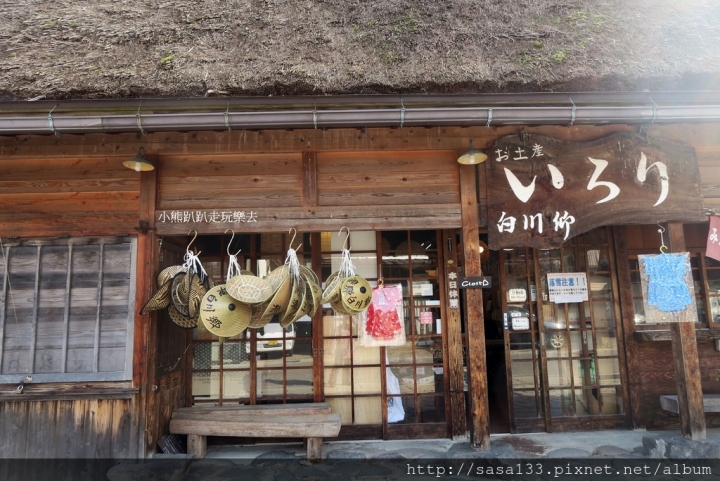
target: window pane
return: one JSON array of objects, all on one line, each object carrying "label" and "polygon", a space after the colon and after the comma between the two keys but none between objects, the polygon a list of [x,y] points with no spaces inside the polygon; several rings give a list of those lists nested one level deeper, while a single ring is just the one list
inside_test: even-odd
[{"label": "window pane", "polygon": [[585,416],[601,414],[600,410],[599,393],[598,389],[575,389],[575,416]]},{"label": "window pane", "polygon": [[535,380],[535,376],[532,362],[512,362],[512,381],[514,389],[528,389],[535,388],[536,385]]},{"label": "window pane", "polygon": [[[249,398],[250,394],[250,371],[235,371],[231,372],[223,372],[223,401],[244,398]],[[196,394],[194,390],[192,394]]]},{"label": "window pane", "polygon": [[617,358],[602,358],[597,360],[599,368],[599,384],[604,385],[620,385],[621,383],[619,363]]},{"label": "window pane", "polygon": [[596,364],[595,359],[576,359],[572,361],[573,367],[574,382],[575,386],[588,386],[595,385],[597,382]]},{"label": "window pane", "polygon": [[218,399],[220,391],[220,372],[194,372],[192,376],[192,392],[194,400],[199,400]]},{"label": "window pane", "polygon": [[223,351],[223,368],[249,368],[250,364],[249,359],[249,343],[243,342],[226,342],[222,345]]},{"label": "window pane", "polygon": [[388,357],[388,361],[389,365],[406,364],[412,364],[413,362],[412,345],[410,339],[402,346],[391,346],[386,348],[386,352]]},{"label": "window pane", "polygon": [[381,391],[381,386],[380,367],[373,367],[369,368],[353,368],[353,378],[354,394],[379,394]]},{"label": "window pane", "polygon": [[615,327],[614,314],[614,307],[612,302],[599,301],[595,301],[592,306],[593,314],[592,318],[595,324],[596,328],[611,327]]},{"label": "window pane", "polygon": [[365,347],[360,345],[357,339],[353,339],[353,365],[367,365],[371,364],[376,365],[380,364],[380,347]]},{"label": "window pane", "polygon": [[330,403],[331,407],[332,413],[341,415],[341,425],[352,425],[352,402],[350,398],[329,398],[325,400]]},{"label": "window pane", "polygon": [[612,295],[612,283],[610,274],[591,274],[589,280],[591,293],[593,300],[598,299],[611,299]]},{"label": "window pane", "polygon": [[326,368],[324,371],[324,391],[326,395],[348,395],[352,393],[351,388],[352,383],[351,374],[351,368]]},{"label": "window pane", "polygon": [[206,342],[196,343],[194,345],[193,369],[217,369],[219,365],[219,345],[217,342],[213,343]]},{"label": "window pane", "polygon": [[617,356],[618,352],[617,347],[617,339],[614,330],[596,330],[596,337],[598,345],[597,348],[597,356]]},{"label": "window pane", "polygon": [[382,403],[380,397],[356,397],[354,400],[354,407],[355,423],[356,425],[369,424],[382,424],[382,413],[381,409]]},{"label": "window pane", "polygon": [[312,369],[286,369],[286,386],[287,396],[313,396],[313,373]]},{"label": "window pane", "polygon": [[513,390],[513,397],[514,413],[517,418],[532,418],[543,417],[544,414],[543,407],[541,400],[536,397],[536,393],[534,390],[530,391],[523,391]]},{"label": "window pane", "polygon": [[419,423],[438,423],[445,422],[445,413],[444,398],[437,396],[418,396],[419,414]]},{"label": "window pane", "polygon": [[564,390],[551,390],[549,396],[551,414],[553,417],[572,416],[574,415],[574,407],[572,401],[571,390],[568,389]]},{"label": "window pane", "polygon": [[622,399],[622,388],[620,386],[613,388],[601,388],[600,390],[602,405],[602,409],[601,407],[602,414],[610,415],[617,414],[624,414]]},{"label": "window pane", "polygon": [[283,371],[279,369],[273,369],[271,370],[257,370],[256,382],[257,388],[257,397],[279,397],[283,396]]},{"label": "window pane", "polygon": [[351,356],[350,339],[326,339],[323,341],[324,349],[324,353],[323,358],[325,366],[336,366],[351,365]]},{"label": "window pane", "polygon": [[568,386],[570,385],[570,377],[571,373],[570,368],[570,361],[566,360],[547,360],[548,376],[548,382],[551,387]]}]

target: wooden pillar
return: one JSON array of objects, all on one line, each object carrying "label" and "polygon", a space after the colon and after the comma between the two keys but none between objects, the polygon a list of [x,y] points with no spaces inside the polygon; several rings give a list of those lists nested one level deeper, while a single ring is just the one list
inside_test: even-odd
[{"label": "wooden pillar", "polygon": [[[697,346],[694,319],[690,322],[679,322],[671,324],[670,328],[671,334],[673,359],[676,381],[681,431],[683,437],[695,440],[706,439],[706,427],[703,404],[703,398]],[[670,252],[682,252],[686,251],[682,222],[674,221],[668,223]]]},{"label": "wooden pillar", "polygon": [[154,379],[154,359],[148,359],[155,347],[152,326],[152,314],[141,315],[139,311],[152,294],[155,287],[158,249],[154,229],[155,223],[156,187],[157,175],[155,170],[140,173],[140,202],[138,231],[136,279],[135,317],[133,361],[133,386],[139,388],[135,426],[137,427],[138,457],[143,458],[154,449],[154,440],[151,444],[147,438],[148,428],[154,418],[151,410],[153,397],[152,386]]},{"label": "wooden pillar", "polygon": [[[454,309],[446,309],[447,321],[448,371],[451,413],[451,435],[454,440],[464,438],[467,430],[467,420],[465,399],[462,342],[462,332],[460,310]],[[455,261],[457,257],[455,252],[456,244],[456,230],[444,230],[442,233],[443,239],[442,243],[444,251],[443,257],[446,263]],[[447,285],[445,291],[446,295],[449,290]],[[447,273],[444,277],[447,283]]]},{"label": "wooden pillar", "polygon": [[[624,226],[613,227],[613,236],[618,278],[621,319],[616,324],[621,327],[619,338],[623,339],[626,369],[621,369],[621,376],[623,380],[627,379],[626,387],[628,396],[629,408],[626,413],[634,430],[645,429],[641,408],[641,395],[642,385],[640,377],[641,371],[637,342],[633,339],[634,323],[634,316],[633,295],[628,257],[627,230]],[[622,375],[623,370],[626,375]]]},{"label": "wooden pillar", "polygon": [[[489,407],[487,388],[487,374],[483,298],[481,289],[467,289],[465,293],[467,303],[465,312],[466,320],[468,377],[469,383],[469,395],[471,415],[471,447],[485,450],[490,450]],[[464,255],[464,277],[481,276],[479,245],[479,214],[476,190],[476,167],[469,165],[459,165],[461,204],[462,232]]]}]

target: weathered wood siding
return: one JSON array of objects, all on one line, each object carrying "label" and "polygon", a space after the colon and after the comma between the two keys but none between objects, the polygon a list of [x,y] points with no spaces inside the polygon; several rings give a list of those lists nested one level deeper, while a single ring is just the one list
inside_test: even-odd
[{"label": "weathered wood siding", "polygon": [[88,459],[131,458],[137,457],[137,429],[133,415],[132,401],[128,399],[78,399],[13,402],[0,402],[0,458],[84,458]]},{"label": "weathered wood siding", "polygon": [[48,158],[34,157],[14,160],[0,154],[0,233],[4,236],[36,237],[42,236],[95,235],[113,233],[132,233],[137,225],[137,216],[139,205],[139,175],[122,166],[123,157]]},{"label": "weathered wood siding", "polygon": [[186,222],[159,221],[175,211],[197,213],[202,211],[207,219],[219,212],[254,212],[255,221],[233,226],[236,230],[273,232],[300,226],[305,230],[334,230],[345,224],[352,229],[372,229],[390,225],[398,228],[459,227],[461,223],[457,158],[457,151],[437,151],[334,152],[236,155],[200,155],[160,156],[158,200],[157,230],[159,234],[187,234],[188,229],[197,229],[205,233],[222,232],[230,225],[226,222]]}]

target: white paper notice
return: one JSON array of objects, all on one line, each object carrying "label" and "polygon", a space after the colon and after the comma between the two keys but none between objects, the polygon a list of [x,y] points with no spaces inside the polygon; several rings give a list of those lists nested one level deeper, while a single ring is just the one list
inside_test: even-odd
[{"label": "white paper notice", "polygon": [[557,303],[572,303],[588,301],[588,286],[586,273],[548,273],[547,276],[550,302]]}]

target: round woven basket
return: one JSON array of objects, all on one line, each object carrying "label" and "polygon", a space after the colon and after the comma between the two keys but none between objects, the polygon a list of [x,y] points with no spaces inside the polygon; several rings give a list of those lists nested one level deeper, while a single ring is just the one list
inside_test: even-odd
[{"label": "round woven basket", "polygon": [[221,284],[209,290],[202,299],[200,306],[200,319],[207,330],[218,337],[232,337],[237,335],[247,328],[250,322],[252,309],[249,305],[241,303],[229,295],[224,285]]},{"label": "round woven basket", "polygon": [[231,278],[226,284],[229,295],[243,303],[253,305],[260,304],[268,301],[273,294],[273,290],[270,284],[264,280],[252,275],[239,275]]}]

